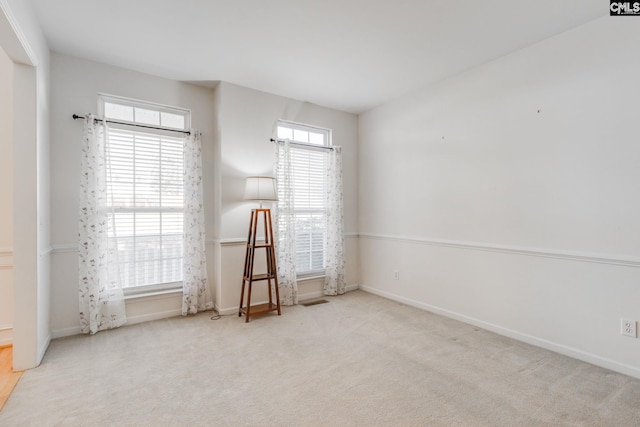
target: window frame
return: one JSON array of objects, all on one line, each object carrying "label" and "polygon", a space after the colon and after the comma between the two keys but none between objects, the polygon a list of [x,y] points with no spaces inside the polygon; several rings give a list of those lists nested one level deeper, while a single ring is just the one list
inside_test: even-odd
[{"label": "window frame", "polygon": [[[145,125],[145,130],[139,132],[153,134],[160,136],[166,136],[174,131],[188,131],[191,126],[191,110],[183,108],[169,106],[161,104],[113,95],[101,93],[98,93],[98,115],[107,121],[111,120],[115,120],[119,123],[110,126],[119,131],[136,133],[134,125]],[[184,127],[171,127],[149,124],[148,122],[132,121],[119,118],[107,117],[105,114],[105,103],[110,103],[149,110],[174,114],[184,117]],[[123,287],[123,292],[126,298],[138,297],[145,294],[164,293],[182,290],[182,281],[173,281],[170,282]],[[140,212],[149,211],[149,207],[132,207],[123,209],[133,212],[140,211]],[[151,209],[155,212],[160,212],[167,208]],[[184,212],[184,202],[181,210]]]},{"label": "window frame", "polygon": [[104,103],[108,102],[116,104],[153,110],[168,113],[184,116],[185,120],[185,124],[183,128],[175,127],[167,127],[159,125],[150,125],[145,122],[140,122],[117,118],[117,121],[124,124],[150,126],[152,131],[154,126],[159,131],[165,130],[174,131],[188,131],[191,127],[191,109],[175,107],[157,103],[102,93],[98,93],[98,112],[99,116],[108,119],[105,115]]},{"label": "window frame", "polygon": [[[291,150],[318,151],[324,151],[332,146],[332,130],[328,128],[285,120],[278,120],[276,124],[276,134],[279,127],[289,128],[293,130],[300,130],[309,132],[320,133],[324,135],[324,142],[322,145],[299,141],[292,138],[288,139],[291,144]],[[296,278],[302,280],[308,280],[325,277],[326,272],[325,259],[326,249],[326,226],[325,226],[322,252],[323,254],[323,269],[309,270],[302,272],[297,272],[297,252],[293,254],[296,264]],[[323,212],[326,218],[327,212],[326,203]],[[323,184],[326,188],[326,176]],[[300,209],[311,213],[309,209]],[[309,249],[310,257],[313,250]],[[278,134],[278,140],[282,138]],[[298,210],[294,208],[294,212]]]}]

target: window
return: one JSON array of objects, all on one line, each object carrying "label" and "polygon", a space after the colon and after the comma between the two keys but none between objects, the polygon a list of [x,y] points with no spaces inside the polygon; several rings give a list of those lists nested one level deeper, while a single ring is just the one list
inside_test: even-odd
[{"label": "window", "polygon": [[[160,129],[135,127],[124,124],[109,124],[106,139],[106,144],[108,231],[109,246],[118,258],[119,275],[122,286],[126,293],[179,287],[182,279],[184,197],[183,192],[183,139],[181,134]],[[190,125],[190,111],[162,106],[142,102],[102,95],[99,99],[99,109],[107,120],[169,129],[186,130]]]},{"label": "window", "polygon": [[[295,246],[295,257],[297,275],[310,275],[324,273],[327,203],[326,198],[327,193],[326,180],[326,151],[318,148],[330,146],[330,130],[280,121],[277,127],[277,139],[288,139],[292,142],[291,149],[292,175],[291,180],[293,191],[296,241]],[[277,177],[280,183],[283,177]]]}]

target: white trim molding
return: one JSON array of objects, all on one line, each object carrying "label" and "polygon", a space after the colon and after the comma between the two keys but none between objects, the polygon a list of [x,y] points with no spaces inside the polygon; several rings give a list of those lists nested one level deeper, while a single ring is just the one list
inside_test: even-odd
[{"label": "white trim molding", "polygon": [[53,244],[52,247],[52,253],[69,253],[78,252],[78,245],[76,244]]},{"label": "white trim molding", "polygon": [[[298,295],[299,305],[305,301],[314,299],[319,298],[327,297],[328,298],[335,296],[328,296],[323,293],[323,291],[316,291],[310,292],[302,293]],[[347,285],[344,291],[349,292],[354,291],[359,289],[359,284],[354,284],[352,285]]]},{"label": "white trim molding", "polygon": [[23,32],[13,12],[8,4],[4,1],[0,1],[0,10],[5,16],[19,44],[21,45],[22,51],[11,50],[11,52],[7,52],[11,60],[15,63],[33,66],[38,66],[37,56],[35,54]]},{"label": "white trim molding", "polygon": [[[180,307],[179,309],[167,310],[165,311],[148,313],[134,316],[128,316],[126,324],[123,327],[145,322],[166,319],[174,317],[180,317],[182,314]],[[75,326],[75,327],[53,330],[51,333],[51,338],[54,339],[82,334],[80,326]]]},{"label": "white trim molding", "polygon": [[[337,296],[327,296],[321,291],[315,291],[311,292],[302,293],[298,295],[299,304],[307,300],[323,297],[332,298]],[[225,308],[221,308],[215,303],[215,309],[220,315],[224,316],[233,314],[237,315],[239,306]],[[346,292],[354,291],[359,289],[361,285],[355,284],[351,285],[347,285]],[[268,301],[257,301],[251,305],[256,305],[264,303]],[[281,306],[284,308],[289,306]]]},{"label": "white trim molding", "polygon": [[47,256],[53,253],[53,247],[51,246],[48,247],[40,250],[40,256]]},{"label": "white trim molding", "polygon": [[[225,238],[221,239],[207,240],[207,244],[219,244],[222,246],[230,246],[243,245],[247,243],[247,239],[242,237],[237,237],[233,238]],[[349,232],[344,234],[344,238],[355,238],[359,237],[359,234],[354,232]]]},{"label": "white trim molding", "polygon": [[39,348],[38,353],[37,365],[40,365],[49,346],[52,338],[52,334],[50,332],[44,339]]},{"label": "white trim molding", "polygon": [[13,268],[13,248],[0,248],[0,270],[9,270]]},{"label": "white trim molding", "polygon": [[636,268],[640,268],[640,259],[620,256],[614,256],[585,253],[569,251],[522,247],[513,246],[449,240],[438,239],[425,237],[411,237],[384,235],[369,233],[359,233],[360,238],[375,240],[391,241],[405,243],[447,247],[460,249],[486,251],[528,256],[542,257],[560,259],[573,261],[615,265]]},{"label": "white trim molding", "polygon": [[75,327],[68,328],[53,330],[51,332],[51,339],[55,339],[60,338],[77,335],[81,335],[81,329],[80,325]]},{"label": "white trim molding", "polygon": [[246,238],[227,238],[223,239],[215,239],[214,242],[215,244],[219,244],[222,246],[234,246],[246,244],[247,240]]},{"label": "white trim molding", "polygon": [[366,292],[410,306],[446,317],[468,324],[520,341],[577,359],[627,375],[640,379],[640,370],[636,367],[625,364],[571,347],[560,344],[544,339],[509,329],[455,312],[385,291],[379,290],[372,287],[360,285],[360,289]]},{"label": "white trim molding", "polygon": [[13,341],[13,325],[0,325],[0,346],[12,345]]}]

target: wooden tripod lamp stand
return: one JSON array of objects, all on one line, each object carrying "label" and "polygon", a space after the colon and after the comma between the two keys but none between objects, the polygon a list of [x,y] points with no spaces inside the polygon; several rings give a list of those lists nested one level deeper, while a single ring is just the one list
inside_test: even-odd
[{"label": "wooden tripod lamp stand", "polygon": [[[238,316],[245,315],[245,322],[249,322],[251,316],[268,312],[275,311],[280,315],[281,311],[278,285],[276,260],[271,213],[270,209],[261,207],[264,201],[277,201],[277,195],[275,179],[271,177],[254,176],[247,178],[244,199],[260,201],[260,208],[252,209],[246,246],[245,260],[241,293]],[[251,306],[251,298],[253,282],[266,281],[268,288],[268,302]],[[264,250],[266,258],[266,273],[253,274],[256,249]],[[258,240],[257,236],[262,225],[263,239]],[[246,292],[246,305],[245,302],[245,290]]]}]

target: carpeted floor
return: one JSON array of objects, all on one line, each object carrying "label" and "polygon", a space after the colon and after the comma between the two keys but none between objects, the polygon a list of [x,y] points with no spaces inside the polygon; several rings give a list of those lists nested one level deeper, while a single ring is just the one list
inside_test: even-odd
[{"label": "carpeted floor", "polygon": [[209,313],[140,324],[98,334],[53,340],[41,366],[25,373],[0,414],[1,426],[257,426],[416,426],[429,425],[458,426],[579,425],[640,426],[640,380],[634,379],[357,290],[340,297],[331,297],[326,305],[285,307],[282,317],[271,315],[257,317],[248,324],[235,315],[212,321]]}]

